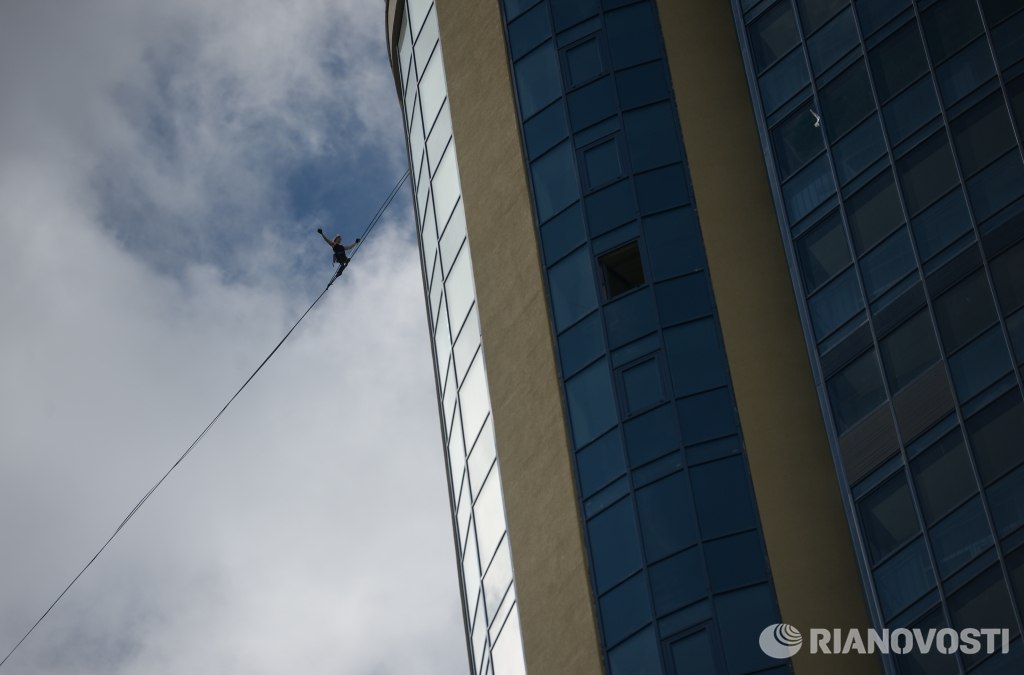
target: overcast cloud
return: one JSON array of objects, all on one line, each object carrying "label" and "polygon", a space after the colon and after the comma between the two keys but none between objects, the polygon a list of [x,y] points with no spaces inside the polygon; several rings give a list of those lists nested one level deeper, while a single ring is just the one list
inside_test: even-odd
[{"label": "overcast cloud", "polygon": [[[0,1],[0,432],[0,659],[10,649],[158,477],[168,468],[317,295],[330,274],[330,251],[312,234],[316,226],[356,237],[405,167],[399,112],[383,47],[383,3],[360,0],[87,0]],[[322,673],[359,675],[464,673],[466,660],[419,269],[406,190],[346,273],[209,434],[0,672],[22,674]]]}]

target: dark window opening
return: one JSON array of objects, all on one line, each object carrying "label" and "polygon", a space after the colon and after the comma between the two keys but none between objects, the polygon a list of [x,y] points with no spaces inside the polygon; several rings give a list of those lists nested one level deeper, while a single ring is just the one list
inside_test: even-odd
[{"label": "dark window opening", "polygon": [[605,291],[606,299],[612,299],[646,283],[643,267],[637,242],[633,241],[626,245],[599,257],[598,261],[600,266]]}]

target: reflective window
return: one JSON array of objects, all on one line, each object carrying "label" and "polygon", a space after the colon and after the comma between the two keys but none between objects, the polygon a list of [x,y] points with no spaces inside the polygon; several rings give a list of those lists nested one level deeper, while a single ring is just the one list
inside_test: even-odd
[{"label": "reflective window", "polygon": [[578,448],[583,446],[614,425],[617,419],[614,394],[611,377],[606,359],[603,359],[565,382],[568,409],[575,443]]},{"label": "reflective window", "polygon": [[993,545],[992,536],[979,498],[975,498],[944,519],[932,529],[930,535],[933,552],[940,575],[945,578],[959,569],[968,562]]},{"label": "reflective window", "polygon": [[995,75],[991,53],[986,39],[982,37],[976,40],[968,47],[949,61],[936,68],[936,75],[943,100],[948,105],[954,103]]},{"label": "reflective window", "polygon": [[559,101],[545,109],[523,124],[523,133],[526,143],[528,158],[534,159],[550,149],[566,138],[568,134],[568,126],[565,108],[563,103]]},{"label": "reflective window", "polygon": [[994,259],[989,266],[1001,310],[1004,314],[1008,314],[1024,304],[1024,259],[1024,243],[1019,243],[1007,252]]},{"label": "reflective window", "polygon": [[683,430],[683,442],[688,445],[736,433],[735,405],[730,389],[723,388],[681,399],[678,404]]},{"label": "reflective window", "polygon": [[860,60],[820,90],[819,97],[824,128],[829,138],[835,140],[851,129],[868,115],[875,107],[864,62]]},{"label": "reflective window", "polygon": [[951,131],[961,166],[965,175],[972,175],[1016,144],[1004,100],[1000,92],[996,92],[961,116],[951,122]]},{"label": "reflective window", "polygon": [[909,546],[895,555],[875,571],[875,584],[884,617],[890,619],[935,586],[934,574],[922,539],[918,539],[915,543]]},{"label": "reflective window", "polygon": [[633,241],[626,245],[603,255],[598,258],[598,263],[601,270],[604,290],[606,299],[612,299],[642,285],[646,282],[642,263],[637,242]]},{"label": "reflective window", "polygon": [[956,430],[943,438],[912,462],[911,467],[921,509],[926,523],[930,525],[978,490],[961,432]]},{"label": "reflective window", "polygon": [[939,115],[939,108],[930,77],[924,77],[884,106],[884,117],[891,144],[897,145],[930,120]]},{"label": "reflective window", "polygon": [[579,451],[577,455],[577,466],[581,492],[584,498],[588,497],[621,475],[626,472],[625,452],[619,432],[617,430],[607,434]]},{"label": "reflective window", "polygon": [[762,97],[766,111],[770,112],[775,110],[791,98],[808,83],[809,79],[803,54],[801,50],[795,50],[762,75],[759,82]]},{"label": "reflective window", "polygon": [[865,288],[869,301],[877,298],[916,267],[909,235],[906,227],[902,228],[862,258],[860,267]]},{"label": "reflective window", "polygon": [[573,130],[580,130],[613,116],[618,109],[614,88],[614,79],[610,76],[605,76],[570,93],[567,98],[570,119]]},{"label": "reflective window", "polygon": [[881,379],[875,354],[873,350],[861,356],[830,379],[827,386],[837,430],[841,434],[847,430],[876,408],[886,398]]},{"label": "reflective window", "polygon": [[920,529],[911,499],[904,474],[900,472],[859,501],[858,508],[863,536],[867,545],[871,560],[877,562],[883,559],[919,533]]},{"label": "reflective window", "polygon": [[854,316],[864,305],[863,297],[852,267],[810,298],[808,305],[815,334],[819,341],[828,336]]},{"label": "reflective window", "polygon": [[786,183],[783,187],[784,200],[786,204],[788,215],[792,223],[798,221],[820,204],[831,194],[836,190],[827,160],[827,156],[823,154]]},{"label": "reflective window", "polygon": [[623,499],[592,518],[587,525],[592,555],[596,592],[603,593],[641,568],[642,561],[639,535],[636,528],[636,517],[630,499]]},{"label": "reflective window", "polygon": [[631,466],[638,466],[679,448],[681,442],[678,422],[671,405],[666,405],[629,420],[624,427]]},{"label": "reflective window", "polygon": [[806,292],[812,292],[850,263],[850,252],[840,214],[835,212],[813,230],[795,243]]},{"label": "reflective window", "polygon": [[560,71],[553,43],[549,41],[517,62],[515,68],[517,91],[521,112],[524,119],[528,118],[548,105],[561,95]]},{"label": "reflective window", "polygon": [[600,45],[596,38],[592,38],[569,48],[564,53],[569,88],[573,88],[592,80],[604,73],[606,69]]},{"label": "reflective window", "polygon": [[[651,3],[644,2],[605,13],[605,27],[612,63],[616,69],[624,68],[646,62],[662,56],[663,52],[660,36],[660,24]],[[596,5],[596,0],[578,0],[578,2],[592,2]]]},{"label": "reflective window", "polygon": [[950,371],[959,400],[964,402],[979,393],[1011,369],[1011,360],[1000,328],[996,326],[991,329],[949,358]]},{"label": "reflective window", "polygon": [[660,364],[657,359],[652,358],[638,364],[625,368],[621,372],[621,379],[624,397],[624,403],[627,414],[631,415],[645,410],[664,400],[665,396],[664,385],[662,381]]},{"label": "reflective window", "polygon": [[989,487],[987,491],[989,505],[996,531],[1001,538],[1018,529],[1024,522],[1024,469],[1019,468]]},{"label": "reflective window", "polygon": [[922,262],[931,258],[971,229],[971,222],[962,190],[957,188],[912,220],[912,229]]},{"label": "reflective window", "polygon": [[910,0],[855,0],[855,5],[864,35],[869,35],[893,18],[900,12],[910,6]]},{"label": "reflective window", "polygon": [[556,29],[560,30],[570,26],[594,15],[600,10],[599,0],[577,0],[576,2],[566,3],[554,3],[551,8],[554,19]]},{"label": "reflective window", "polygon": [[845,184],[862,171],[870,164],[885,153],[885,147],[881,127],[877,116],[872,116],[839,142],[833,145],[832,150],[839,182]]},{"label": "reflective window", "polygon": [[715,321],[709,318],[692,322],[664,330],[664,339],[674,390],[678,396],[703,391],[728,384],[728,377],[724,354]]},{"label": "reflective window", "polygon": [[[1015,617],[1009,599],[1009,592],[998,565],[994,565],[964,587],[950,596],[948,603],[954,629],[961,630],[971,627],[1009,628],[1011,636],[1017,632]],[[986,656],[985,651],[981,650],[979,655],[962,654],[964,661],[969,665],[976,663]]]},{"label": "reflective window", "polygon": [[848,8],[831,21],[817,33],[807,40],[808,51],[815,73],[820,74],[855,46],[858,40],[852,9]]},{"label": "reflective window", "polygon": [[493,647],[492,656],[494,675],[526,675],[526,669],[522,645],[518,609],[514,608],[499,636]]},{"label": "reflective window", "polygon": [[599,600],[605,644],[614,645],[651,621],[652,612],[646,577],[642,572],[605,594]]},{"label": "reflective window", "polygon": [[1013,148],[999,159],[968,180],[967,189],[977,220],[982,221],[993,215],[1002,208],[1024,194],[1024,163],[1018,150]]},{"label": "reflective window", "polygon": [[593,276],[591,257],[585,248],[581,248],[551,268],[549,272],[549,289],[554,317],[557,329],[562,330],[597,307],[598,301]]},{"label": "reflective window", "polygon": [[750,529],[757,527],[757,518],[751,489],[745,466],[745,459],[741,457],[731,457],[691,468],[693,490],[701,534],[705,540]]},{"label": "reflective window", "polygon": [[891,392],[896,392],[903,388],[939,358],[938,350],[931,321],[927,311],[922,311],[902,325],[879,342],[879,351]]},{"label": "reflective window", "polygon": [[568,142],[564,142],[533,163],[532,168],[535,201],[539,219],[543,222],[574,202],[579,198],[572,149]]},{"label": "reflective window", "polygon": [[983,271],[979,270],[953,288],[937,298],[934,302],[934,309],[940,335],[947,352],[955,351],[996,321],[995,309],[989,287]]},{"label": "reflective window", "polygon": [[777,163],[780,173],[780,178],[784,180],[798,170],[819,152],[824,146],[821,130],[814,126],[814,119],[805,108],[801,108],[775,128],[772,132],[773,145],[775,149]]},{"label": "reflective window", "polygon": [[707,595],[708,589],[705,567],[699,547],[692,548],[650,565],[649,574],[656,611],[662,615],[690,604]]},{"label": "reflective window", "polygon": [[921,21],[931,57],[934,62],[941,62],[957,51],[975,37],[982,33],[982,25],[975,0],[942,0],[922,13]]},{"label": "reflective window", "polygon": [[768,575],[766,555],[762,547],[761,537],[756,530],[723,538],[706,543],[704,549],[707,567],[712,591],[719,592],[731,590],[766,580]]},{"label": "reflective window", "polygon": [[[551,28],[548,8],[543,4],[539,4],[519,18],[509,23],[508,28],[508,39],[511,53],[513,60],[517,59],[542,43],[551,36]],[[525,4],[533,4],[532,1]]]},{"label": "reflective window", "polygon": [[[957,675],[960,671],[955,655],[943,654],[934,648],[926,653],[917,650],[913,650],[896,658],[901,675]],[[926,634],[930,629],[939,630],[949,627],[942,613],[941,608],[936,608],[912,626],[911,630],[920,630]]]},{"label": "reflective window", "polygon": [[944,133],[940,132],[931,137],[898,162],[898,172],[909,212],[915,214],[931,203],[938,197],[948,191],[958,180],[948,142]]},{"label": "reflective window", "polygon": [[642,673],[658,673],[662,670],[659,645],[653,628],[647,628],[608,652],[608,658],[610,675],[638,675]]},{"label": "reflective window", "polygon": [[674,672],[679,673],[691,672],[696,673],[712,673],[719,672],[712,640],[709,629],[704,629],[675,640],[669,646]]},{"label": "reflective window", "polygon": [[875,87],[881,100],[888,100],[927,71],[927,65],[916,22],[910,22],[868,54],[874,76]]},{"label": "reflective window", "polygon": [[850,0],[796,0],[800,14],[802,27],[805,35],[813,32],[836,14],[838,10],[848,5]]},{"label": "reflective window", "polygon": [[623,119],[627,138],[632,169],[637,172],[682,160],[678,144],[665,141],[677,135],[678,121],[673,108],[670,104],[665,103],[645,107],[624,114]]},{"label": "reflective window", "polygon": [[903,222],[903,216],[891,171],[886,170],[847,200],[846,207],[852,237],[857,251],[862,252],[872,247],[886,235]]},{"label": "reflective window", "polygon": [[595,189],[621,177],[624,172],[622,158],[620,153],[618,137],[611,138],[581,150],[582,165],[584,172],[587,189]]},{"label": "reflective window", "polygon": [[751,47],[758,70],[762,70],[795,46],[799,40],[790,2],[784,1],[778,3],[755,22],[748,28]]},{"label": "reflective window", "polygon": [[1011,391],[997,400],[982,411],[967,420],[966,425],[968,436],[977,464],[979,473],[984,483],[990,482],[1024,459],[1020,451],[1020,443],[1024,435],[1024,405],[1019,391]]}]

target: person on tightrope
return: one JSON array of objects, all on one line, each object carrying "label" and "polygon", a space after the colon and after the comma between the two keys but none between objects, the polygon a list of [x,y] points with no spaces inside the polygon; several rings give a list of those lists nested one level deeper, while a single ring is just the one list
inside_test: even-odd
[{"label": "person on tightrope", "polygon": [[353,244],[346,246],[342,243],[342,239],[341,235],[336,235],[333,240],[327,238],[324,234],[322,228],[318,228],[317,231],[326,243],[331,246],[334,253],[333,261],[340,265],[336,276],[340,276],[349,263],[350,259],[346,252],[354,249],[361,241],[358,237]]}]

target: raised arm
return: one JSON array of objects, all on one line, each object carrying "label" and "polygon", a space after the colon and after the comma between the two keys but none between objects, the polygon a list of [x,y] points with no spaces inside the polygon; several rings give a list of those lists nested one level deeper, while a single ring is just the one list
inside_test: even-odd
[{"label": "raised arm", "polygon": [[348,251],[353,249],[360,243],[361,239],[357,238],[353,244],[348,246],[343,247]]},{"label": "raised arm", "polygon": [[318,228],[317,231],[325,242],[326,243],[330,246],[334,247],[333,246],[332,242],[324,235],[322,228]]}]

